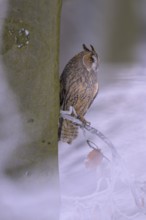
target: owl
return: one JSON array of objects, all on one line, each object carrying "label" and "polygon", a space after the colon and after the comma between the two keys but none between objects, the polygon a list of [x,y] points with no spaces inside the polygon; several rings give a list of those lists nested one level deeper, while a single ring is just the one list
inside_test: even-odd
[{"label": "owl", "polygon": [[[63,71],[60,78],[60,109],[64,111],[65,111],[69,110],[71,106],[73,107],[76,113],[78,118],[84,123],[86,123],[84,116],[91,105],[96,96],[98,92],[98,81],[97,76],[98,68],[99,64],[98,55],[92,45],[90,45],[90,50],[84,43],[83,45],[83,51],[82,51],[76,55],[68,62]],[[78,126],[74,124],[70,121],[66,119],[60,118],[59,125],[58,133],[59,139],[60,140],[69,144],[71,144],[73,140],[77,137],[78,133]]]}]

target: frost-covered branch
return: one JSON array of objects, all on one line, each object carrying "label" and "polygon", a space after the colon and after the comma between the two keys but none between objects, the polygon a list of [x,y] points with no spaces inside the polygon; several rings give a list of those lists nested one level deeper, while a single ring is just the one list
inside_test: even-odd
[{"label": "frost-covered branch", "polygon": [[[130,189],[136,204],[140,211],[142,211],[145,215],[146,213],[146,206],[145,201],[146,191],[144,194],[142,191],[139,185],[136,185],[136,184],[132,179],[131,175],[128,170],[123,160],[110,140],[101,132],[97,129],[88,124],[84,123],[78,118],[74,108],[72,107],[71,106],[69,111],[60,111],[60,117],[67,120],[71,121],[76,125],[83,131],[85,139],[89,147],[90,147],[97,150],[101,150],[102,153],[105,158],[110,162],[111,168],[112,177],[111,182],[111,186],[109,190],[113,190],[111,191],[113,192],[117,179],[118,176],[122,174],[129,188]],[[92,134],[96,139],[97,137],[101,140],[106,144],[106,149],[103,148],[103,146],[99,146],[94,142],[96,141],[90,140],[88,133]],[[105,151],[110,149],[111,156],[107,156]],[[113,200],[113,202],[116,206],[115,202]],[[74,116],[70,115],[73,113]],[[119,212],[121,211],[117,208]]]}]

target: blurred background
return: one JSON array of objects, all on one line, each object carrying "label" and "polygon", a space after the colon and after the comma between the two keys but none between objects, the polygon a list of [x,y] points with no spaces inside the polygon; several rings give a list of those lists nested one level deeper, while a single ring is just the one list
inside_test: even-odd
[{"label": "blurred background", "polygon": [[93,44],[98,52],[102,63],[107,62],[111,62],[115,64],[119,63],[123,63],[140,62],[144,64],[145,60],[145,43],[146,45],[145,35],[146,15],[145,10],[146,2],[143,0],[138,1],[134,0],[108,0],[110,1],[104,0],[78,0],[63,0],[62,14],[61,23],[61,50],[60,54],[61,64],[61,70],[71,56],[76,53],[82,49],[82,44],[84,43],[88,45]]},{"label": "blurred background", "polygon": [[[85,43],[88,47],[91,43],[95,48],[99,55],[100,61],[100,68],[98,73],[100,90],[98,95],[92,106],[86,116],[86,119],[96,128],[103,132],[113,143],[117,151],[125,161],[128,168],[132,176],[131,181],[139,180],[143,183],[146,183],[145,167],[146,155],[146,121],[145,117],[146,107],[145,96],[146,98],[146,91],[145,87],[146,83],[146,15],[145,11],[146,7],[146,0],[62,0],[62,7],[60,37],[60,75],[68,60],[82,50],[82,44]],[[116,202],[119,206],[119,213],[106,193],[106,185],[98,189],[97,194],[97,186],[103,175],[106,179],[108,172],[106,165],[101,163],[96,169],[87,169],[84,162],[91,150],[87,145],[81,131],[80,136],[70,145],[59,143],[59,159],[60,179],[62,199],[61,220],[71,220],[75,219],[82,220],[113,220],[124,220],[129,219],[140,220],[144,220],[145,216],[134,206],[132,197],[127,197],[128,190],[124,184],[118,189],[118,193],[124,197],[117,198]],[[23,128],[21,114],[18,110],[17,105],[17,96],[11,89],[5,76],[5,69],[0,57],[0,120],[1,124],[0,133],[0,176],[1,180],[0,187],[0,219],[4,220],[23,219],[47,220],[49,212],[47,203],[48,186],[46,181],[39,179],[42,187],[38,190],[37,184],[38,178],[37,166],[35,167],[33,175],[28,171],[24,173],[23,178],[14,182],[3,172],[8,162],[16,147],[20,142],[27,141]],[[3,21],[7,14],[7,0],[0,0],[0,38],[2,34]],[[117,180],[117,186],[121,180]],[[103,202],[99,204],[99,198]]]}]

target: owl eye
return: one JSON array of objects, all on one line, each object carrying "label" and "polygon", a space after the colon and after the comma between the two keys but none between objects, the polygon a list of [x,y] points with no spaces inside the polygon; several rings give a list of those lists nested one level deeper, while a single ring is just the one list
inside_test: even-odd
[{"label": "owl eye", "polygon": [[97,57],[94,55],[92,55],[91,58],[92,63],[97,63],[98,61],[97,62]]},{"label": "owl eye", "polygon": [[92,55],[92,58],[93,60],[91,68],[95,71],[97,71],[99,65],[98,62],[98,58],[94,55]]},{"label": "owl eye", "polygon": [[90,56],[90,61],[93,63],[95,60],[93,56]]}]

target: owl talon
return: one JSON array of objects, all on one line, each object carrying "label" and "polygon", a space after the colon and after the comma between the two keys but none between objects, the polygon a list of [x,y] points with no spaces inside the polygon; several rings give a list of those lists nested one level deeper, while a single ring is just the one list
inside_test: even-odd
[{"label": "owl talon", "polygon": [[92,125],[91,124],[91,122],[86,121],[85,125],[88,126]]},{"label": "owl talon", "polygon": [[77,114],[75,108],[72,106],[70,106],[70,108],[71,114],[72,114],[77,117]]}]

